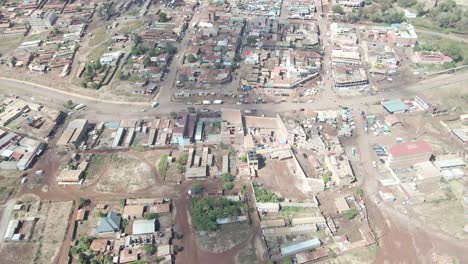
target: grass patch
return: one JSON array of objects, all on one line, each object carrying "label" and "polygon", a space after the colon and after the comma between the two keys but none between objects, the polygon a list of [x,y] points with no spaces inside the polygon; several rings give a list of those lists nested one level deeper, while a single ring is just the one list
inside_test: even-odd
[{"label": "grass patch", "polygon": [[168,166],[168,156],[169,155],[165,154],[161,156],[158,166],[158,172],[162,178],[164,180],[167,174]]},{"label": "grass patch", "polygon": [[261,187],[257,185],[253,185],[254,190],[257,202],[279,202],[283,200],[283,199],[274,193],[262,188]]},{"label": "grass patch", "polygon": [[89,166],[86,173],[86,178],[87,180],[91,180],[95,178],[96,175],[100,173],[103,169],[105,164],[105,157],[102,155],[94,155],[92,158]]}]

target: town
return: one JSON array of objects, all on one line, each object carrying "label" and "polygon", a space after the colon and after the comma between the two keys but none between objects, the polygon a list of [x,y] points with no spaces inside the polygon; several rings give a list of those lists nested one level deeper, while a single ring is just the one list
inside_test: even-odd
[{"label": "town", "polygon": [[468,2],[448,0],[276,0],[272,1],[228,0],[7,0],[0,3],[0,204],[2,215],[0,222],[0,263],[399,263],[465,263],[468,243],[468,88]]}]

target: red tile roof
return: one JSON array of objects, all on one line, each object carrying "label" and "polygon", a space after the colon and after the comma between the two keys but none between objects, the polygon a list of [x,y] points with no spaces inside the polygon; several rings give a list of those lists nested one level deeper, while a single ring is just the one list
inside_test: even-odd
[{"label": "red tile roof", "polygon": [[412,142],[409,142],[397,144],[392,146],[390,150],[391,155],[394,157],[405,156],[417,154],[422,153],[432,153],[432,148],[430,144],[424,141],[416,141]]}]

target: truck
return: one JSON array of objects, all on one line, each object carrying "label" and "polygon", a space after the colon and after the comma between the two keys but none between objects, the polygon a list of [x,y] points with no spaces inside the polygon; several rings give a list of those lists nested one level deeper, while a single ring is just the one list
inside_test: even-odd
[{"label": "truck", "polygon": [[155,101],[156,102],[152,102],[151,105],[151,107],[154,108],[158,106],[159,104],[159,103]]},{"label": "truck", "polygon": [[211,101],[209,100],[203,100],[202,103],[204,105],[211,105]]},{"label": "truck", "polygon": [[223,104],[223,101],[221,100],[215,100],[214,99],[213,104],[218,105]]},{"label": "truck", "polygon": [[84,104],[79,104],[75,106],[74,109],[74,110],[78,110],[83,108],[87,106]]}]

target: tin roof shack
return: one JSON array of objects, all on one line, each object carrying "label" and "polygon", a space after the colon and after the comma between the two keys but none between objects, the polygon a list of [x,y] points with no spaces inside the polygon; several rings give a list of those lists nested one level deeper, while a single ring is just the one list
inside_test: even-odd
[{"label": "tin roof shack", "polygon": [[303,252],[296,254],[296,257],[295,257],[298,264],[310,263],[316,260],[318,260],[324,258],[328,256],[329,249],[327,248],[322,248],[324,247],[320,248],[316,248],[314,251],[310,252]]},{"label": "tin roof shack", "polygon": [[315,237],[315,239],[308,240],[303,242],[281,248],[280,250],[282,256],[288,256],[305,251],[313,249],[320,247],[321,243],[319,239]]},{"label": "tin roof shack", "polygon": [[387,110],[390,114],[403,113],[410,111],[408,106],[400,100],[389,100],[387,101],[383,101],[382,104],[385,110]]},{"label": "tin roof shack", "polygon": [[156,220],[154,219],[150,219],[152,220],[135,220],[133,223],[132,229],[133,231],[133,235],[140,235],[151,234],[155,232]]},{"label": "tin roof shack", "polygon": [[387,34],[387,38],[388,42],[394,44],[398,46],[407,46],[414,47],[417,41],[417,35],[413,25],[405,23],[400,23],[402,24],[392,24]]},{"label": "tin roof shack", "polygon": [[280,209],[279,203],[267,202],[263,203],[261,202],[257,202],[256,207],[257,205],[257,210],[260,212],[266,212],[270,213],[271,212],[275,213],[279,212],[279,207]]},{"label": "tin roof shack", "polygon": [[88,121],[85,119],[75,119],[69,123],[67,127],[62,134],[57,143],[57,146],[62,149],[67,149],[65,148],[74,149],[78,148],[80,144],[84,141],[87,134],[88,126]]},{"label": "tin roof shack", "polygon": [[101,218],[100,222],[96,228],[96,233],[99,234],[107,234],[116,232],[120,230],[120,226],[122,219],[122,218],[118,213],[111,211],[106,215],[108,216]]},{"label": "tin roof shack", "polygon": [[391,169],[398,168],[402,168],[409,167],[415,164],[420,162],[429,161],[433,154],[433,150],[430,144],[424,141],[415,141],[413,142],[408,142],[396,144],[391,147],[389,153],[386,163]]},{"label": "tin roof shack", "polygon": [[285,219],[282,218],[280,219],[262,220],[261,222],[261,226],[262,230],[264,228],[281,227],[285,227],[286,226],[286,222]]}]

